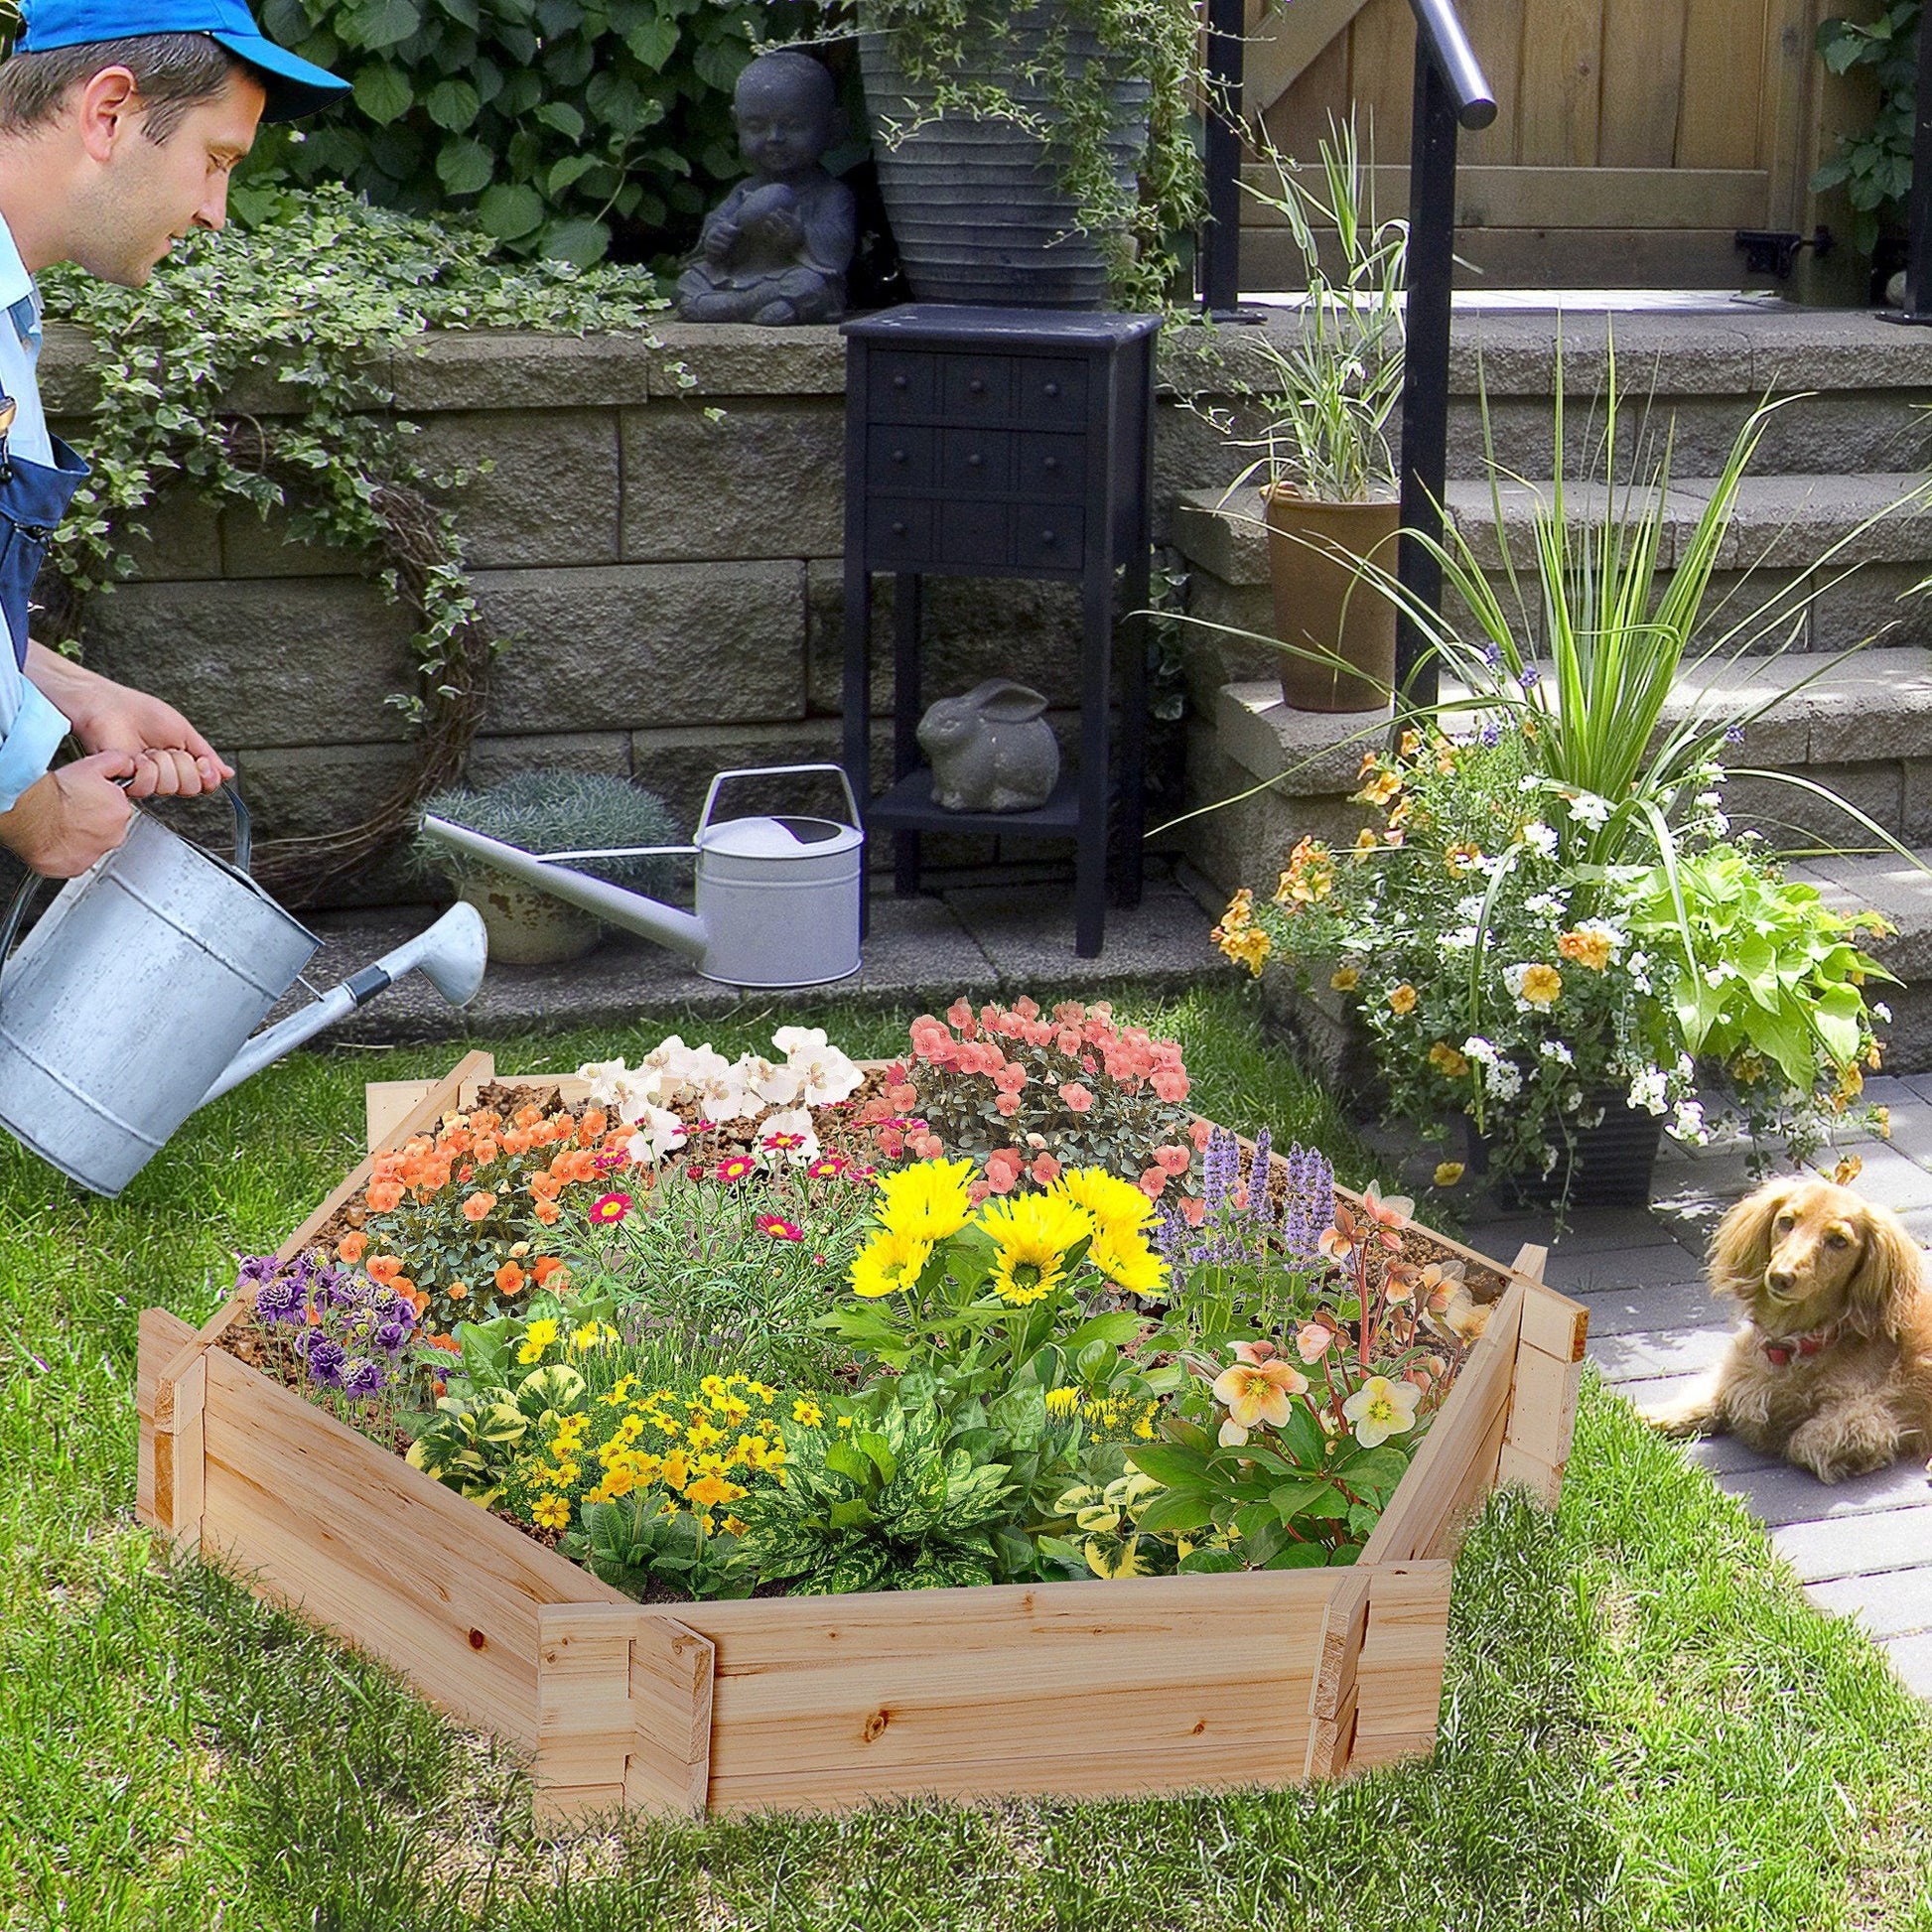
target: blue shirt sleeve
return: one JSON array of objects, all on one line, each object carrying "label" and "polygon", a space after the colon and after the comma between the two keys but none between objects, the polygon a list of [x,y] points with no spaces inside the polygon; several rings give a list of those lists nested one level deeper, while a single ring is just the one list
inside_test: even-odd
[{"label": "blue shirt sleeve", "polygon": [[28,680],[21,701],[0,748],[0,811],[10,810],[23,792],[44,774],[70,728],[69,720]]}]

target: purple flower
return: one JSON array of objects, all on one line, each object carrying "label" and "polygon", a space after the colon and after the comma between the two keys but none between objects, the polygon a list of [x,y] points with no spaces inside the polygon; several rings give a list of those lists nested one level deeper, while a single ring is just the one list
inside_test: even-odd
[{"label": "purple flower", "polygon": [[291,1275],[275,1275],[260,1283],[255,1292],[254,1305],[257,1317],[267,1324],[300,1322],[306,1312],[307,1299],[299,1281]]},{"label": "purple flower", "polygon": [[410,1338],[410,1328],[399,1321],[386,1321],[376,1327],[371,1337],[374,1346],[393,1357],[400,1354]]},{"label": "purple flower", "polygon": [[345,1395],[355,1398],[370,1397],[380,1392],[386,1384],[387,1377],[383,1366],[368,1356],[357,1356],[348,1359],[340,1370],[339,1386]]},{"label": "purple flower", "polygon": [[1287,1158],[1288,1183],[1283,1232],[1284,1245],[1292,1259],[1306,1264],[1317,1258],[1320,1234],[1331,1225],[1334,1211],[1334,1177],[1331,1164],[1317,1151],[1295,1145]]},{"label": "purple flower", "polygon": [[310,1329],[296,1342],[297,1349],[304,1357],[310,1378],[323,1388],[338,1388],[342,1386],[342,1378],[346,1352],[341,1342],[317,1329]]}]

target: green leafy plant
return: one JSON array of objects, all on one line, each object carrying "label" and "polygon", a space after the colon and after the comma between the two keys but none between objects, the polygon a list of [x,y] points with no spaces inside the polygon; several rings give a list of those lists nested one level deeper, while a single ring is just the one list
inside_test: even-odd
[{"label": "green leafy plant", "polygon": [[1871,255],[1883,233],[1903,234],[1912,173],[1921,0],[1889,0],[1867,21],[1835,16],[1821,21],[1816,31],[1816,49],[1831,71],[1844,74],[1862,69],[1874,69],[1879,103],[1869,126],[1839,136],[1834,151],[1813,174],[1811,186],[1819,192],[1843,186],[1854,212],[1854,243],[1863,254]]},{"label": "green leafy plant", "polygon": [[702,213],[714,185],[741,173],[730,116],[731,93],[764,10],[722,0],[266,0],[263,21],[271,36],[352,80],[352,98],[338,114],[263,141],[237,190],[238,210],[252,219],[278,178],[305,185],[339,179],[376,203],[417,214],[469,211],[481,229],[513,252],[587,265],[603,259],[621,233],[631,256],[673,253]]},{"label": "green leafy plant", "polygon": [[[518,770],[502,781],[481,789],[455,788],[434,794],[423,801],[423,812],[534,853],[674,845],[680,831],[663,799],[618,776],[558,768],[535,767]],[[572,862],[577,868],[638,892],[665,892],[673,875],[674,859],[658,856]],[[499,874],[420,832],[411,847],[411,860],[419,874],[448,879],[457,889]]]},{"label": "green leafy plant", "polygon": [[[859,31],[881,33],[894,64],[915,89],[930,89],[930,114],[1015,123],[1034,133],[1107,261],[1111,292],[1124,308],[1159,309],[1167,303],[1179,266],[1178,253],[1205,210],[1196,133],[1200,79],[1197,12],[1182,0],[854,0]],[[1015,96],[1016,83],[1043,89],[1051,111],[1033,111]],[[1134,165],[1123,172],[1119,156],[1124,145],[1134,156]]]},{"label": "green leafy plant", "polygon": [[[393,358],[421,351],[430,331],[516,327],[562,333],[645,326],[662,305],[648,276],[607,268],[584,273],[561,261],[505,262],[487,240],[368,207],[338,187],[274,195],[255,229],[191,234],[140,290],[114,287],[63,266],[42,278],[51,317],[78,324],[93,338],[87,454],[94,470],[60,528],[41,594],[49,608],[43,635],[70,643],[81,636],[87,598],[129,575],[159,489],[179,478],[213,507],[287,512],[290,537],[349,552],[415,620],[411,686],[389,697],[417,730],[417,768],[352,827],[320,837],[257,842],[257,876],[292,899],[358,869],[409,827],[419,798],[455,780],[481,716],[488,663],[501,644],[482,621],[462,561],[456,517],[430,495],[461,486],[462,476],[434,470],[411,446],[416,426],[397,412],[387,373]],[[279,383],[302,399],[297,412],[265,418],[211,400],[240,394],[250,381]],[[191,377],[211,401],[208,408],[185,407],[181,385]]]},{"label": "green leafy plant", "polygon": [[516,1459],[529,1439],[551,1436],[567,1418],[580,1412],[588,1388],[582,1373],[567,1364],[553,1363],[519,1372],[508,1355],[493,1359],[465,1350],[463,1388],[437,1398],[436,1413],[411,1444],[407,1458],[412,1465],[487,1507],[501,1495]]},{"label": "green leafy plant", "polygon": [[745,1522],[742,1553],[762,1579],[808,1593],[959,1587],[996,1582],[1000,1562],[993,1534],[1010,1513],[1009,1469],[1002,1464],[977,1461],[968,1446],[951,1440],[947,1421],[935,1406],[891,1399],[876,1416],[849,1425],[790,1431],[782,1485],[752,1493],[739,1506]]},{"label": "green leafy plant", "polygon": [[635,1493],[617,1499],[583,1504],[579,1514],[579,1527],[565,1534],[559,1546],[563,1554],[584,1564],[602,1581],[637,1598],[656,1588],[693,1599],[735,1598],[749,1595],[758,1579],[744,1560],[737,1534],[707,1529],[702,1517],[685,1510],[665,1510],[660,1501]]}]

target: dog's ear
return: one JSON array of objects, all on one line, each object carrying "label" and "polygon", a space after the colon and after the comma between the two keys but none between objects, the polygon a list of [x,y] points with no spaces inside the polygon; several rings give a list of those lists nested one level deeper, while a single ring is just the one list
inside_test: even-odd
[{"label": "dog's ear", "polygon": [[1908,1323],[1908,1311],[1920,1290],[1925,1257],[1909,1232],[1890,1210],[1863,1203],[1863,1253],[1858,1269],[1847,1286],[1846,1324],[1859,1334],[1900,1336]]},{"label": "dog's ear", "polygon": [[1761,1286],[1772,1248],[1771,1232],[1774,1221],[1791,1197],[1794,1183],[1771,1180],[1731,1208],[1718,1226],[1712,1241],[1709,1260],[1712,1289],[1748,1306]]}]

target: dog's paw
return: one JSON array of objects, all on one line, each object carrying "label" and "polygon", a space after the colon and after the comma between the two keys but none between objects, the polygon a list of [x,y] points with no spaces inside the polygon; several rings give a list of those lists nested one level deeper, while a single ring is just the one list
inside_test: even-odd
[{"label": "dog's paw", "polygon": [[1663,1405],[1640,1410],[1640,1417],[1656,1432],[1672,1440],[1686,1440],[1718,1432],[1721,1421],[1709,1402],[1697,1401]]}]

